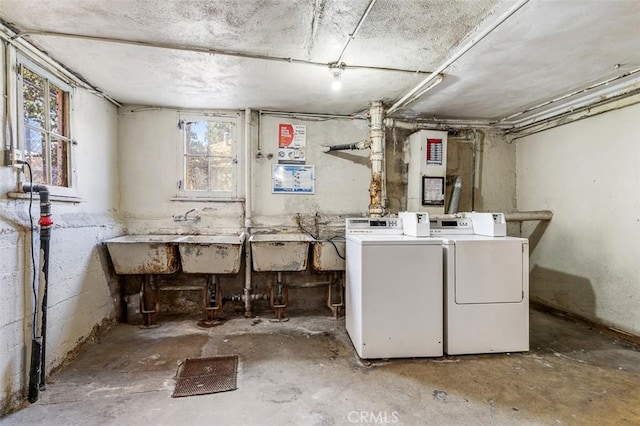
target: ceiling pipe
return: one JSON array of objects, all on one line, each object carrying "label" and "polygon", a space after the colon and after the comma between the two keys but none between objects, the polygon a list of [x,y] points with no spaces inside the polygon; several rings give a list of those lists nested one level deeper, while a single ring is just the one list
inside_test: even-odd
[{"label": "ceiling pipe", "polygon": [[[254,53],[230,50],[218,49],[173,43],[133,40],[119,38],[98,36],[51,31],[27,30],[18,32],[8,40],[16,41],[26,36],[45,36],[76,39],[121,44],[153,48],[174,50],[213,55],[236,57],[241,58],[307,65],[320,66],[325,68],[335,64],[293,58],[264,55]],[[377,71],[383,71],[400,72],[418,74],[430,74],[430,71],[404,69],[400,68],[370,66],[360,65],[348,65],[340,62],[340,69],[361,69]]]},{"label": "ceiling pipe", "polygon": [[66,82],[73,85],[77,85],[96,95],[105,99],[117,107],[123,107],[120,103],[97,87],[93,85],[81,76],[71,71],[49,56],[34,46],[28,41],[20,38],[21,33],[17,33],[11,28],[0,21],[0,39],[4,40],[18,50],[43,66],[53,68],[56,75]]},{"label": "ceiling pipe", "polygon": [[438,76],[432,80],[417,93],[410,98],[406,102],[407,105],[411,103],[425,94],[425,93],[433,88],[442,82],[444,76],[440,75],[436,75]]},{"label": "ceiling pipe", "polygon": [[364,22],[377,0],[371,0],[367,8],[364,13],[361,17],[353,32],[349,35],[349,39],[348,39],[339,56],[337,61],[334,63],[339,65],[342,64],[343,59],[347,49],[351,42],[351,41],[355,39],[355,36]]},{"label": "ceiling pipe", "polygon": [[640,72],[640,67],[629,72],[623,74],[591,85],[585,88],[574,91],[553,99],[544,102],[519,112],[508,116],[501,119],[500,122],[509,121],[514,118],[547,106],[565,99],[581,94],[585,93],[596,88],[606,86],[616,81],[638,73]]},{"label": "ceiling pipe", "polygon": [[420,91],[433,81],[451,65],[482,40],[500,25],[526,4],[530,0],[520,0],[504,13],[492,24],[473,37],[441,65],[430,75],[418,84],[387,110],[387,115],[390,115],[402,108],[406,107],[409,103],[414,101],[420,96],[425,93]]}]

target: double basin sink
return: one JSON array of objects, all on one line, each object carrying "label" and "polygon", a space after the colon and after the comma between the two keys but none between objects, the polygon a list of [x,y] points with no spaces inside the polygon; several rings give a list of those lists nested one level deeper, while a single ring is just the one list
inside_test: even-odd
[{"label": "double basin sink", "polygon": [[[184,273],[213,274],[234,274],[239,271],[242,249],[245,237],[243,233],[239,235],[196,235],[190,236],[168,235],[130,235],[119,237],[105,241],[117,274],[170,274],[178,271],[181,265]],[[313,268],[318,271],[344,270],[344,261],[338,254],[344,255],[344,244],[327,241],[316,241],[306,234],[255,234],[248,239],[251,244],[253,269],[258,272],[267,271],[301,271],[306,269],[309,250],[309,246],[313,241]]]},{"label": "double basin sink", "polygon": [[178,271],[181,265],[184,273],[219,274],[234,274],[239,271],[242,248],[244,241],[244,234],[238,235],[218,235],[214,236],[204,235],[185,236],[169,235],[129,235],[116,238],[105,241],[117,274],[170,274]]}]

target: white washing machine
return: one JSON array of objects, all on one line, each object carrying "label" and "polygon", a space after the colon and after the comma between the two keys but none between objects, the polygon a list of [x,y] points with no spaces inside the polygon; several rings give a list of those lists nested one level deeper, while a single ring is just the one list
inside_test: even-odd
[{"label": "white washing machine", "polygon": [[402,235],[402,224],[400,218],[359,218],[346,220],[346,278],[345,307],[346,328],[358,355],[363,359],[376,358],[432,357],[443,356],[443,336],[442,241],[434,238],[419,238]]},{"label": "white washing machine", "polygon": [[474,234],[474,220],[477,220],[476,233],[487,216],[473,218],[474,213],[462,218],[431,218],[430,223],[432,235],[442,239],[444,251],[444,352],[450,355],[527,351],[529,347],[529,254],[527,239],[488,235],[506,235],[503,214],[489,214],[491,219],[496,221],[496,227],[481,235]]}]

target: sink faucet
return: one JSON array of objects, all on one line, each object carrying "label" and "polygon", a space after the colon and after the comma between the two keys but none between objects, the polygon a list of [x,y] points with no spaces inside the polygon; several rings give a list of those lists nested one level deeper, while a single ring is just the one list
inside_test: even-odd
[{"label": "sink faucet", "polygon": [[189,218],[189,214],[194,213],[198,211],[197,208],[194,208],[189,210],[183,215],[172,215],[173,221],[176,222],[188,222],[186,221],[196,222],[200,220],[200,216],[196,215],[195,214],[190,217]]}]

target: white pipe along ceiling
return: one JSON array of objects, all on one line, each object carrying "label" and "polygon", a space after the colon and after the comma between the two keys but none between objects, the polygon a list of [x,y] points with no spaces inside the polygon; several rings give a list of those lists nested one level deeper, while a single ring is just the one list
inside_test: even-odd
[{"label": "white pipe along ceiling", "polygon": [[[638,93],[635,71],[640,67],[640,42],[636,32],[640,24],[640,1],[599,2],[504,0],[450,1],[330,0],[271,2],[252,0],[230,0],[223,3],[162,1],[140,2],[114,2],[103,0],[40,2],[35,14],[31,2],[4,0],[0,13],[2,38],[22,49],[40,49],[39,55],[62,63],[61,73],[120,104],[199,109],[269,110],[316,114],[354,115],[368,110],[373,99],[389,107],[386,114],[405,121],[424,120],[492,125],[508,128],[606,88],[598,83],[613,81],[624,95]],[[341,69],[341,91],[331,91],[332,66]],[[613,96],[607,91],[600,98]]]}]

